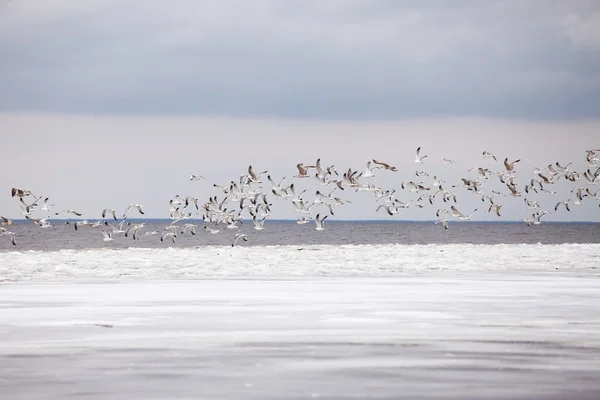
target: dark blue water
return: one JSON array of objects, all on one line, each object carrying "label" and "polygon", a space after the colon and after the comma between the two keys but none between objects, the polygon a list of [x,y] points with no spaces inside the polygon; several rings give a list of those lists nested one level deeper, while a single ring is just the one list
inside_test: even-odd
[{"label": "dark blue water", "polygon": [[6,228],[16,233],[17,246],[13,247],[8,236],[0,236],[0,250],[52,250],[69,249],[145,247],[149,248],[172,247],[190,247],[210,245],[230,246],[235,233],[245,233],[249,240],[240,244],[244,246],[284,245],[301,245],[388,244],[527,244],[600,243],[600,223],[547,223],[529,226],[521,222],[451,222],[448,230],[431,222],[345,221],[326,221],[325,231],[316,231],[314,223],[299,225],[292,221],[266,220],[263,231],[256,231],[251,221],[246,221],[236,230],[226,229],[224,225],[219,225],[219,234],[211,234],[202,230],[203,222],[190,220],[185,222],[197,224],[196,235],[178,233],[174,244],[170,239],[160,243],[160,235],[145,236],[146,232],[156,231],[163,232],[165,227],[170,224],[170,220],[131,220],[131,224],[148,221],[146,226],[140,230],[140,238],[134,241],[131,237],[126,238],[123,234],[115,235],[113,242],[103,242],[101,228],[82,226],[76,231],[71,223],[56,221],[53,227],[42,229],[28,221],[18,222]]}]

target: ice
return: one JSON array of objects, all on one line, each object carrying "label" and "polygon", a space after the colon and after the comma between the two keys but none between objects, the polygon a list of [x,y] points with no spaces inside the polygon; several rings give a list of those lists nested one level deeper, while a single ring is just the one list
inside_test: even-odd
[{"label": "ice", "polygon": [[112,399],[282,399],[331,398],[446,399],[600,399],[600,284],[598,269],[600,244],[527,245],[460,245],[255,246],[146,249],[0,252],[0,392],[0,398],[52,399],[61,398]]},{"label": "ice", "polygon": [[426,399],[597,399],[600,394],[600,281],[594,277],[585,277],[469,272],[456,276],[433,273],[379,278],[352,277],[259,279],[208,279],[165,281],[161,280],[88,283],[14,283],[0,286],[0,398],[48,399],[65,398],[108,399],[208,398],[212,399],[351,398]]},{"label": "ice", "polygon": [[236,247],[210,246],[191,248],[150,249],[146,248],[45,251],[0,252],[0,282],[114,279],[122,280],[141,279],[251,277],[255,278],[266,277],[273,278],[331,276],[359,276],[370,277],[428,273],[434,271],[439,273],[492,272],[513,272],[597,274],[600,257],[600,244],[526,245],[484,245],[452,244],[448,245],[423,245],[267,246]]}]

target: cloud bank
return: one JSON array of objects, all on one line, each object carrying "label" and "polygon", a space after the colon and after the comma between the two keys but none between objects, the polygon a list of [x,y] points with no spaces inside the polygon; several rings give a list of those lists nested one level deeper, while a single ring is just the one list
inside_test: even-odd
[{"label": "cloud bank", "polygon": [[0,14],[0,111],[159,115],[183,115],[312,119],[385,119],[441,117],[485,117],[521,119],[568,119],[600,116],[600,4],[596,1],[400,1],[333,0],[292,2],[280,0],[242,1],[177,1],[55,0],[44,1],[22,0],[1,3]]}]

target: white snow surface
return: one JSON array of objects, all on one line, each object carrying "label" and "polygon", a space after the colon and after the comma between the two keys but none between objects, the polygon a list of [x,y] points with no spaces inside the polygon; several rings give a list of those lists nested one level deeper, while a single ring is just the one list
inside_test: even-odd
[{"label": "white snow surface", "polygon": [[388,276],[437,272],[493,272],[574,273],[597,274],[600,263],[600,244],[522,245],[486,245],[452,244],[448,245],[363,245],[279,246],[215,247],[150,249],[144,248],[72,250],[50,251],[0,252],[0,282],[93,280],[156,279],[219,277],[271,277],[361,276],[366,277]]},{"label": "white snow surface", "polygon": [[5,399],[256,399],[365,398],[388,399],[571,399],[600,399],[600,280],[591,277],[537,276],[509,273],[498,276],[473,272],[459,276],[412,275],[381,278],[291,278],[275,280],[221,279],[79,283],[17,283],[0,286],[0,398]]}]

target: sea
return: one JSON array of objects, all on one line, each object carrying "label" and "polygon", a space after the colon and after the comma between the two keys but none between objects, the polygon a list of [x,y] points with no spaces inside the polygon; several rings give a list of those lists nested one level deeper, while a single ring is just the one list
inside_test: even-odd
[{"label": "sea", "polygon": [[[204,231],[202,221],[185,221],[196,224],[196,234],[179,232],[174,242],[145,232],[163,232],[170,220],[134,220],[146,223],[137,240],[117,234],[107,243],[99,229],[81,225],[75,231],[73,221],[54,221],[55,226],[44,230],[27,221],[7,227],[15,233],[16,247],[6,235],[0,237],[0,399],[468,399],[599,399],[600,391],[600,223],[550,223],[528,226],[522,222],[451,222],[448,230],[433,222],[326,221],[324,231],[316,231],[314,223],[299,225],[292,221],[266,221],[264,231],[256,231],[251,221],[244,221],[236,231],[223,228],[216,235]],[[236,233],[245,233],[248,240],[231,245]]]}]

